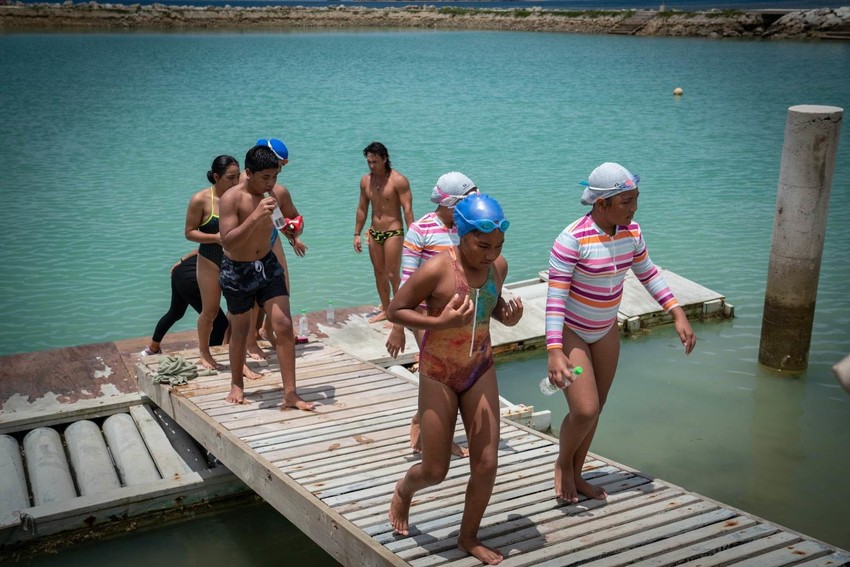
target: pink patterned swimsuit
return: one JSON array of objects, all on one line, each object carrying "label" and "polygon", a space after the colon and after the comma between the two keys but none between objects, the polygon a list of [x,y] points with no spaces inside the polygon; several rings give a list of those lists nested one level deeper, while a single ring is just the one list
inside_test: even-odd
[{"label": "pink patterned swimsuit", "polygon": [[[467,326],[425,331],[420,351],[419,366],[421,375],[438,381],[446,385],[458,394],[465,392],[494,364],[489,328],[489,320],[499,298],[498,288],[495,281],[493,267],[489,268],[487,280],[481,288],[470,288],[463,272],[458,264],[454,249],[450,249],[456,282],[456,292],[462,297],[468,294],[475,306],[475,314],[472,327]],[[429,316],[439,316],[443,308],[428,311]]]}]

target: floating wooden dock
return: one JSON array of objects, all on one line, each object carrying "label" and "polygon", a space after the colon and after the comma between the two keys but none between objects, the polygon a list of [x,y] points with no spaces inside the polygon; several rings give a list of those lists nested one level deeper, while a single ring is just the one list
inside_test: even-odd
[{"label": "floating wooden dock", "polygon": [[[384,323],[369,323],[370,313],[362,309],[337,310],[336,324],[329,325],[317,314],[311,314],[310,329],[314,336],[358,357],[384,367],[395,364],[409,365],[416,360],[418,350],[412,334],[407,330],[406,350],[394,359],[387,354],[385,343],[389,330]],[[492,343],[496,354],[543,347],[545,342],[545,309],[548,275],[544,270],[536,278],[505,284],[505,293],[522,297],[525,312],[518,324],[507,328],[496,321],[491,322]],[[723,295],[685,278],[667,269],[659,268],[666,282],[673,292],[689,319],[696,320],[734,317],[734,308]],[[618,325],[622,334],[630,334],[672,321],[640,283],[630,270],[626,276],[623,296],[618,314]]]},{"label": "floating wooden dock", "polygon": [[[297,346],[298,391],[304,399],[321,403],[314,413],[280,409],[282,394],[277,364],[272,362],[265,377],[246,384],[245,405],[226,404],[230,378],[228,372],[197,378],[185,386],[171,387],[151,383],[157,367],[156,357],[145,358],[136,367],[140,388],[250,487],[343,565],[473,566],[480,563],[455,547],[469,471],[468,460],[454,457],[444,483],[418,493],[410,510],[411,536],[394,536],[386,516],[395,483],[418,457],[409,450],[409,421],[418,404],[415,383],[320,341]],[[621,565],[792,565],[821,566],[850,564],[849,553],[613,462],[590,454],[582,474],[610,494],[606,501],[584,500],[568,506],[553,497],[553,466],[559,449],[555,439],[502,418],[497,482],[480,529],[481,540],[505,554],[504,566]],[[196,349],[180,353],[187,359],[198,358]],[[460,424],[455,439],[466,443]],[[226,354],[215,357],[226,364]]]}]

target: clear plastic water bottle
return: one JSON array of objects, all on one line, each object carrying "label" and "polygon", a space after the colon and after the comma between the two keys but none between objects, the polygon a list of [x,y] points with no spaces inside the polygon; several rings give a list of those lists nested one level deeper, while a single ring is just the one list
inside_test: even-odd
[{"label": "clear plastic water bottle", "polygon": [[300,337],[307,337],[308,333],[308,320],[306,312],[306,309],[302,309],[301,314],[299,320],[299,333],[298,333]]},{"label": "clear plastic water bottle", "polygon": [[[279,206],[276,205],[272,212],[272,217],[273,223],[276,229],[280,230],[284,229],[286,225],[286,221],[283,215],[280,210]],[[268,195],[272,197],[274,196],[270,193]]]},{"label": "clear plastic water bottle", "polygon": [[327,323],[332,325],[335,321],[335,317],[334,308],[332,304],[332,301],[328,301],[326,312],[326,319]]},{"label": "clear plastic water bottle", "polygon": [[[550,381],[548,376],[545,376],[540,382],[540,389],[543,394],[548,396],[562,390]],[[573,379],[577,379],[579,375],[583,372],[583,368],[579,366],[575,366],[572,372]],[[565,387],[569,387],[569,383],[565,386]]]}]

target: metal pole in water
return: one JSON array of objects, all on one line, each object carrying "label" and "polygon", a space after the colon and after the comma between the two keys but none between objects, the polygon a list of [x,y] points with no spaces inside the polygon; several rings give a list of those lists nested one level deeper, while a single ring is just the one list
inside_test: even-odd
[{"label": "metal pole in water", "polygon": [[829,106],[799,105],[788,108],[780,168],[775,219],[772,238],[759,351],[759,363],[780,371],[801,372],[807,367],[830,193],[843,112],[842,108]]}]

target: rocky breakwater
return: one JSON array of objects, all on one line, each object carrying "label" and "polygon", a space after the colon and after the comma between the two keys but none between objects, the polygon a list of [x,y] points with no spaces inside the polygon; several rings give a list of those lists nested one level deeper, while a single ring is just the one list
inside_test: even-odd
[{"label": "rocky breakwater", "polygon": [[842,30],[850,32],[850,8],[844,7],[835,9],[820,9],[805,11],[755,11],[751,12],[721,11],[714,10],[705,12],[660,12],[638,31],[637,35],[708,37],[791,39],[842,39],[841,34]]},{"label": "rocky breakwater", "polygon": [[765,32],[765,36],[777,39],[784,38],[798,38],[802,37],[811,38],[836,39],[850,40],[850,6],[834,9],[818,9],[807,11],[788,12]]},{"label": "rocky breakwater", "polygon": [[348,6],[322,7],[205,7],[96,3],[4,3],[0,0],[0,30],[24,30],[205,29],[237,30],[242,29],[343,28],[422,28],[565,32],[598,34],[607,33],[625,33],[642,35],[713,37],[820,38],[828,31],[839,30],[850,24],[850,8],[792,12],[783,15],[774,13],[769,18],[765,13],[728,11],[687,12],[583,11],[546,10],[539,8],[517,9],[472,9],[456,7],[414,7],[372,8]]},{"label": "rocky breakwater", "polygon": [[162,4],[130,5],[91,2],[75,4],[69,1],[62,4],[39,3],[35,4],[16,3],[0,5],[0,26],[7,29],[106,29],[125,28],[148,29],[257,29],[378,27],[383,28],[412,28],[478,29],[604,33],[632,14],[628,11],[560,12],[532,8],[525,10],[472,9],[449,7],[413,7],[373,8],[350,6],[320,7],[230,7],[167,6]]}]

